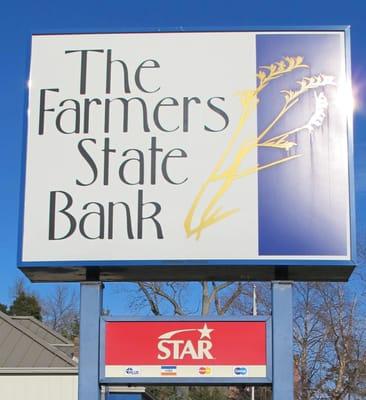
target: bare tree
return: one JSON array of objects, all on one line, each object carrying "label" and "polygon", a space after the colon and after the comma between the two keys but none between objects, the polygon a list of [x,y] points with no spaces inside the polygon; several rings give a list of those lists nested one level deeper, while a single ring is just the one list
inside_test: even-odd
[{"label": "bare tree", "polygon": [[[157,316],[162,315],[172,315],[181,316],[186,315],[199,314],[203,316],[211,314],[222,315],[229,313],[243,314],[244,309],[248,309],[251,301],[252,286],[250,283],[236,282],[208,282],[204,281],[195,283],[179,282],[137,282],[137,291],[131,295],[132,300],[130,305],[135,312],[145,310]],[[240,307],[245,303],[246,307]]]},{"label": "bare tree", "polygon": [[314,284],[309,283],[297,285],[296,295],[295,322],[295,348],[296,354],[295,363],[297,375],[296,395],[298,400],[323,399],[342,400],[355,395],[365,396],[365,360],[366,355],[364,339],[365,324],[360,316],[357,297],[347,292],[345,284]]},{"label": "bare tree", "polygon": [[321,363],[323,359],[326,339],[323,324],[320,319],[319,310],[320,305],[319,296],[316,286],[311,283],[304,283],[295,285],[294,330],[295,364],[295,390],[297,400],[311,400],[316,395],[321,367]]},{"label": "bare tree", "polygon": [[[337,400],[341,400],[352,394],[362,391],[362,375],[364,375],[364,363],[366,355],[364,341],[364,331],[366,327],[358,312],[357,297],[348,295],[343,284],[329,284],[327,285],[318,285],[318,289],[323,305],[320,316],[324,325],[326,335],[328,339],[327,344],[327,350],[324,365],[327,374],[323,377],[322,384],[323,391],[332,399]],[[365,391],[362,395],[366,395]]]},{"label": "bare tree", "polygon": [[52,329],[66,337],[72,339],[79,335],[79,299],[75,291],[68,286],[64,285],[57,285],[52,293],[43,300],[42,305],[43,321]]}]

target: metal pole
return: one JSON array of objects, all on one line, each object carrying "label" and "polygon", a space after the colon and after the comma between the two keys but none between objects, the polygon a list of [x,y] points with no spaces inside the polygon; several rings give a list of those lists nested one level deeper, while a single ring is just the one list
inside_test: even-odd
[{"label": "metal pole", "polygon": [[257,316],[257,301],[256,290],[256,286],[257,285],[253,284],[253,316]]},{"label": "metal pole", "polygon": [[[253,316],[257,316],[257,305],[256,290],[256,286],[257,285],[253,284],[253,312]],[[251,400],[255,400],[255,388],[253,385],[251,388]]]},{"label": "metal pole", "polygon": [[293,358],[293,326],[292,303],[292,282],[284,281],[272,282],[272,309],[273,343],[273,400],[294,400],[294,381]]},{"label": "metal pole", "polygon": [[80,284],[80,346],[79,367],[78,390],[78,400],[100,400],[99,373],[99,332],[100,318],[102,307],[102,300],[103,284],[100,282],[86,282]]}]

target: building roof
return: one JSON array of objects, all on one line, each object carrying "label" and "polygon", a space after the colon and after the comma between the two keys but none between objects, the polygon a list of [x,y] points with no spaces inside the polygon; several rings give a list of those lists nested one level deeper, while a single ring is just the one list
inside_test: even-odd
[{"label": "building roof", "polygon": [[75,350],[74,344],[58,333],[48,327],[42,323],[38,320],[31,316],[11,316],[12,319],[21,324],[26,328],[32,332],[38,337],[45,340],[48,343],[67,354],[71,358],[74,356]]},{"label": "building roof", "polygon": [[39,322],[30,317],[12,317],[0,312],[0,368],[75,368],[77,365],[68,353],[60,350],[60,346],[64,346],[68,347],[72,345],[68,341]]},{"label": "building roof", "polygon": [[57,345],[58,344],[68,344],[72,345],[73,344],[64,337],[51,329],[32,316],[11,316],[11,320],[12,319],[18,322],[28,329],[40,338],[45,339],[48,343]]}]

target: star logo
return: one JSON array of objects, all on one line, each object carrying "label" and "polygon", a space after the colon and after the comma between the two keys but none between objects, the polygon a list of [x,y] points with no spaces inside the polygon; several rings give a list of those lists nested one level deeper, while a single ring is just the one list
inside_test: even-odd
[{"label": "star logo", "polygon": [[206,323],[205,323],[202,329],[198,329],[198,330],[201,334],[200,339],[206,338],[211,339],[210,335],[211,333],[214,329],[209,329]]}]

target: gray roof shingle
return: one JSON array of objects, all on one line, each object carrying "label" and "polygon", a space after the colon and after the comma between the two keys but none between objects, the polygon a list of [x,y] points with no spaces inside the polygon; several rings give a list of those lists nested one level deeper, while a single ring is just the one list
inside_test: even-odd
[{"label": "gray roof shingle", "polygon": [[75,368],[77,365],[72,358],[56,347],[58,345],[72,345],[65,339],[60,339],[60,336],[37,321],[36,322],[29,318],[14,318],[0,312],[0,368],[43,368],[70,367]]}]

